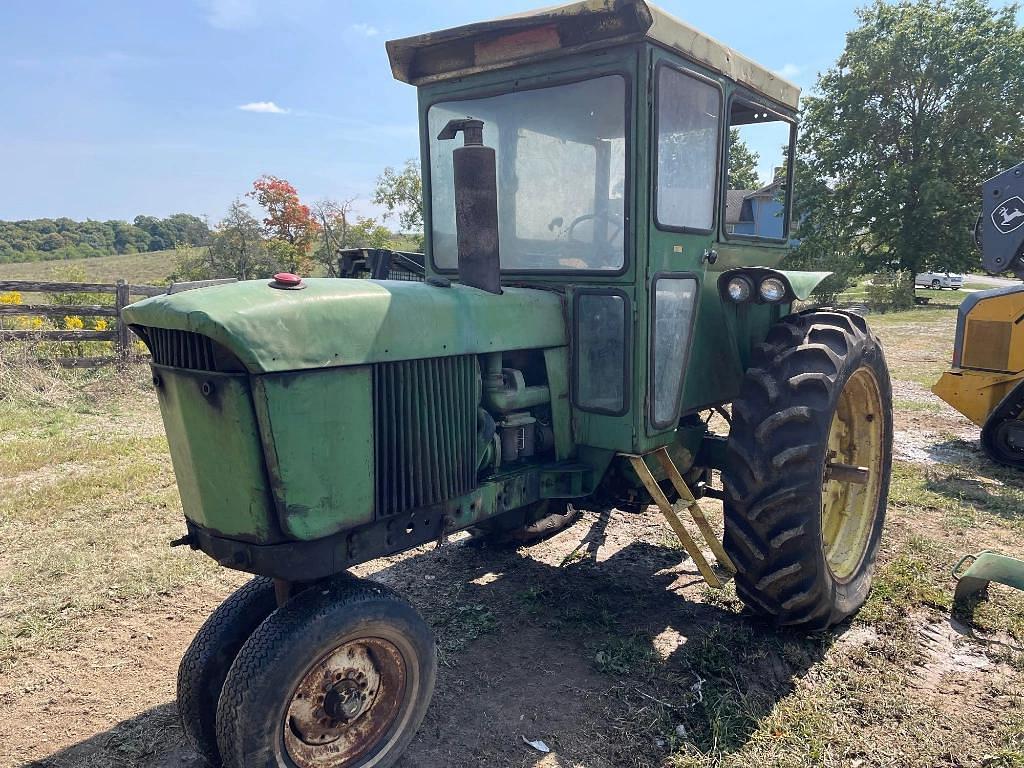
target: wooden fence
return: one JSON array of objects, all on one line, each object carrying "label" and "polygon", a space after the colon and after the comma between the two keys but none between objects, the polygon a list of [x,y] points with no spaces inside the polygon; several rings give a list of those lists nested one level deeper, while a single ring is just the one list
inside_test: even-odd
[{"label": "wooden fence", "polygon": [[98,357],[61,357],[49,361],[68,367],[91,367],[128,360],[131,350],[131,332],[120,319],[121,310],[132,301],[132,296],[147,297],[166,293],[166,287],[130,284],[122,279],[113,284],[97,283],[29,281],[19,280],[0,280],[0,293],[15,292],[21,294],[44,293],[80,293],[113,294],[114,304],[65,305],[29,303],[17,304],[0,304],[0,318],[15,316],[31,316],[60,319],[68,316],[114,318],[114,326],[106,330],[84,329],[12,329],[0,328],[0,342],[11,341],[106,342],[112,343],[113,355]]}]

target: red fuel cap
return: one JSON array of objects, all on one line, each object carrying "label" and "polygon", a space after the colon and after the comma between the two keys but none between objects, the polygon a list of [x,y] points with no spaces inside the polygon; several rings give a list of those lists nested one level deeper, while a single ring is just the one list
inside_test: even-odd
[{"label": "red fuel cap", "polygon": [[270,287],[281,289],[297,289],[305,287],[300,276],[290,273],[283,272],[275,274],[271,283]]}]

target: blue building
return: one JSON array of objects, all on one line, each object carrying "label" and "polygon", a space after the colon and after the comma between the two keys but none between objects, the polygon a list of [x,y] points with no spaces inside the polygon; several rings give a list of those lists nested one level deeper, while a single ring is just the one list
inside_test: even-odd
[{"label": "blue building", "polygon": [[726,231],[730,234],[745,235],[781,239],[784,235],[784,195],[780,193],[780,188],[783,183],[781,179],[758,190],[728,190],[726,194]]}]

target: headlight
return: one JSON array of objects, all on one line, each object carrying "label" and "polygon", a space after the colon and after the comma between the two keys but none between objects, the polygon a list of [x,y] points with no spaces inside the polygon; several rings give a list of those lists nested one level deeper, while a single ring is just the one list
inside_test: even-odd
[{"label": "headlight", "polygon": [[784,299],[787,293],[787,288],[785,283],[778,278],[772,277],[768,277],[761,281],[759,288],[759,292],[762,299],[767,302],[778,302]]},{"label": "headlight", "polygon": [[747,301],[750,298],[753,291],[753,283],[747,278],[742,276],[738,276],[733,278],[728,282],[727,291],[730,299],[738,303]]}]

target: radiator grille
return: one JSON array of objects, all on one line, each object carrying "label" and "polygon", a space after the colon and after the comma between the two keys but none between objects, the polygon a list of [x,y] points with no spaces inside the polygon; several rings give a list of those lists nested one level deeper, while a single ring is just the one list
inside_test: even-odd
[{"label": "radiator grille", "polygon": [[146,327],[145,332],[146,340],[156,364],[172,367],[206,371],[217,371],[213,341],[206,336],[185,331],[152,327]]},{"label": "radiator grille", "polygon": [[479,398],[478,369],[474,355],[377,364],[374,370],[376,473],[376,508],[378,518],[429,506],[466,493],[475,486],[476,466],[476,416]]},{"label": "radiator grille", "polygon": [[998,321],[974,320],[968,319],[964,342],[962,367],[998,371],[1007,370],[1012,330],[1010,323]]}]

